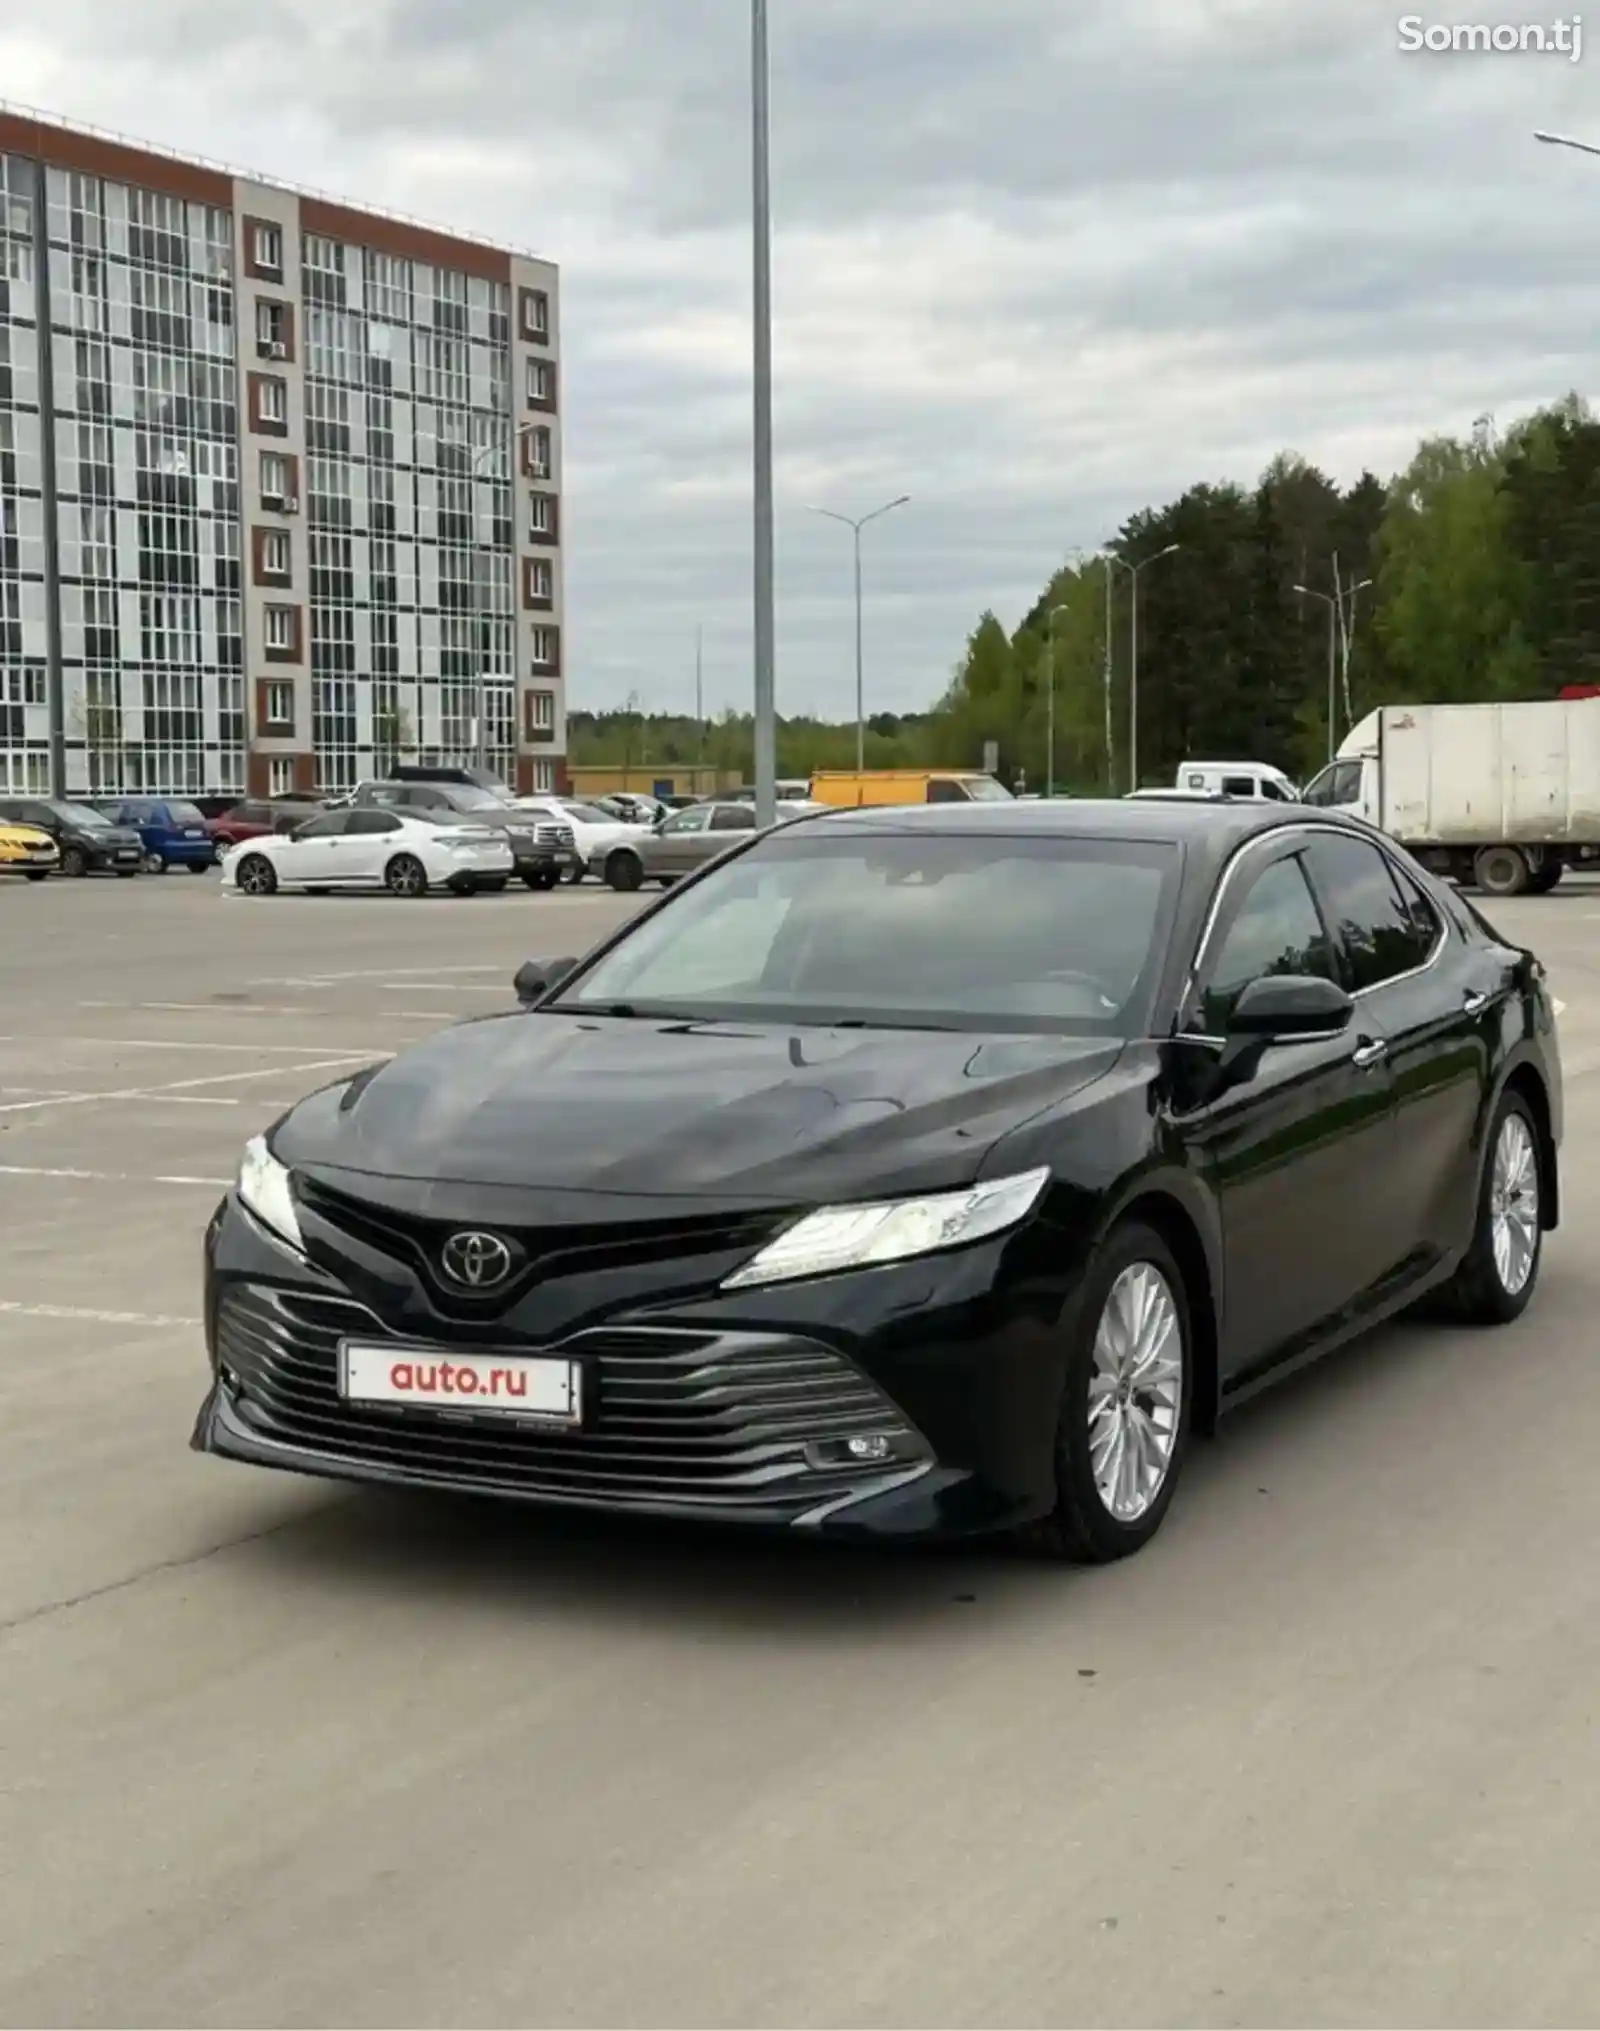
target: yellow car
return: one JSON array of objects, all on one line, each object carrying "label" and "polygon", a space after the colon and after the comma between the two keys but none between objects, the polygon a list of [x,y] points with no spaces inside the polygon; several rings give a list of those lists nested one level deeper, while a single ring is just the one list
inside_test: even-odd
[{"label": "yellow car", "polygon": [[0,875],[20,874],[37,883],[59,868],[60,857],[59,847],[50,834],[38,827],[24,823],[4,822],[0,824]]}]

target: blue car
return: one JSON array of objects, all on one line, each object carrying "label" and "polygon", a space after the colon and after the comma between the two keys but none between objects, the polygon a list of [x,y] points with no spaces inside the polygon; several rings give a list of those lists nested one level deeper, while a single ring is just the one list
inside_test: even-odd
[{"label": "blue car", "polygon": [[163,873],[173,865],[186,866],[194,874],[204,873],[216,863],[216,851],[201,810],[190,801],[133,796],[95,800],[99,809],[116,825],[132,828],[139,833],[144,851],[143,866],[146,872]]}]

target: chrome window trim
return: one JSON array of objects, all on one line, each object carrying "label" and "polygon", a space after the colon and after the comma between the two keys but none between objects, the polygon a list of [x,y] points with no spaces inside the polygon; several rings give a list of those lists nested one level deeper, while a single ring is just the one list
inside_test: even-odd
[{"label": "chrome window trim", "polygon": [[[1239,869],[1261,849],[1281,847],[1285,840],[1309,841],[1330,836],[1356,839],[1373,847],[1394,874],[1412,879],[1390,851],[1385,840],[1334,821],[1299,821],[1282,824],[1251,835],[1235,849],[1218,879],[1187,974],[1179,1008],[1188,1014],[1232,883]],[[1427,958],[1418,966],[1351,993],[1353,1003],[1405,981],[1416,979],[1436,965],[1452,935],[1448,915],[1419,889],[1434,911],[1439,932]]]}]

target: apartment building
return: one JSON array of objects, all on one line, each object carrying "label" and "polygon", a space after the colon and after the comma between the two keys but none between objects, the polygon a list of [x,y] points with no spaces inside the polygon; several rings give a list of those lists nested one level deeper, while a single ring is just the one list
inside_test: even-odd
[{"label": "apartment building", "polygon": [[341,789],[399,759],[487,764],[526,792],[563,782],[565,749],[558,270],[548,262],[0,106],[0,791],[230,793]]}]

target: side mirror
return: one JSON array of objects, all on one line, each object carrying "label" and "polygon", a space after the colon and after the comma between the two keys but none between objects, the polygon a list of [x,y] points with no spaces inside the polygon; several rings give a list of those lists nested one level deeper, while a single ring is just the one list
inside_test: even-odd
[{"label": "side mirror", "polygon": [[1344,1030],[1351,1021],[1354,1005],[1349,995],[1333,981],[1314,976],[1270,975],[1252,981],[1240,992],[1228,1019],[1228,1033],[1234,1037],[1270,1041],[1330,1035]]},{"label": "side mirror", "polygon": [[578,961],[574,958],[560,958],[551,960],[528,960],[519,967],[514,977],[514,989],[522,1006],[532,1006],[576,968]]}]

